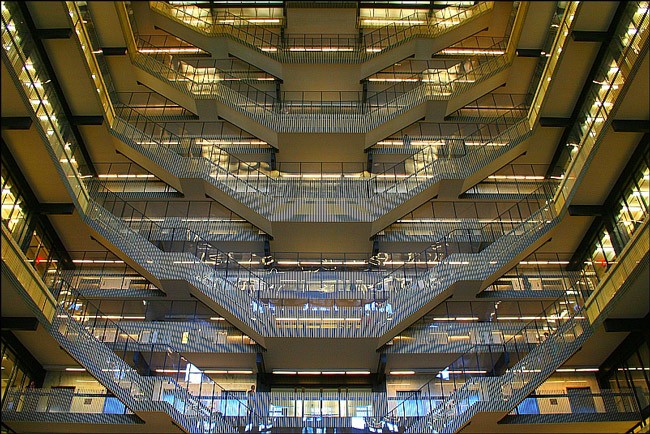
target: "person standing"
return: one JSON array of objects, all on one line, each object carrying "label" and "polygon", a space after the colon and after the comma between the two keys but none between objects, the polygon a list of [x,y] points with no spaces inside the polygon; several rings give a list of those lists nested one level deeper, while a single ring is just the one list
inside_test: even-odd
[{"label": "person standing", "polygon": [[250,389],[247,392],[247,423],[245,431],[252,431],[253,427],[253,418],[256,402],[256,394],[255,385],[251,385]]},{"label": "person standing", "polygon": [[403,139],[403,145],[405,149],[410,149],[411,147],[411,138],[407,135],[409,134],[404,134]]}]

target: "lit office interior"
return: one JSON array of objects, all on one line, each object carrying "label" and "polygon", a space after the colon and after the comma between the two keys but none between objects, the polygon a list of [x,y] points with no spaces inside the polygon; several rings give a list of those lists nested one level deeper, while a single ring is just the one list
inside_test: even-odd
[{"label": "lit office interior", "polygon": [[649,243],[650,184],[648,2],[577,2],[371,1],[298,1],[2,2],[2,358],[1,433],[236,433],[648,432],[650,424]]}]

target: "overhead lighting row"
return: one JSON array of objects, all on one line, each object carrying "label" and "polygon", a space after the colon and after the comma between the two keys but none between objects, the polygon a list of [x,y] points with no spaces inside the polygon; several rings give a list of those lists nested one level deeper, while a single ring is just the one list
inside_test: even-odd
[{"label": "overhead lighting row", "polygon": [[308,370],[303,371],[291,370],[273,370],[273,374],[278,375],[370,375],[370,371],[364,370],[352,370],[330,371]]}]

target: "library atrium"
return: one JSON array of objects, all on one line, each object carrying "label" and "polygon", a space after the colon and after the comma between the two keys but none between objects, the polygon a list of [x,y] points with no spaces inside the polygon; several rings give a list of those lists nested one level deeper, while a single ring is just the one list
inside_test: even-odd
[{"label": "library atrium", "polygon": [[2,1],[2,282],[1,433],[580,433],[649,433],[650,413],[649,229],[650,187],[648,1]]}]

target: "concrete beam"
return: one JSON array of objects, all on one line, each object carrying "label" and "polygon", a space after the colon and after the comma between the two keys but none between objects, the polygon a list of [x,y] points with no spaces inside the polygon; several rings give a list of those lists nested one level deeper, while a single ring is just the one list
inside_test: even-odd
[{"label": "concrete beam", "polygon": [[570,216],[602,216],[604,212],[603,206],[599,205],[570,205],[568,208],[568,212]]},{"label": "concrete beam", "polygon": [[42,214],[53,215],[69,215],[73,214],[75,208],[74,204],[70,203],[51,203],[47,204],[39,204],[38,212]]},{"label": "concrete beam", "polygon": [[5,330],[12,331],[36,331],[39,323],[37,318],[33,317],[2,317],[1,328],[4,332]]},{"label": "concrete beam", "polygon": [[72,28],[52,28],[50,29],[38,29],[36,32],[36,36],[40,39],[69,39],[72,34]]},{"label": "concrete beam", "polygon": [[613,120],[612,127],[615,132],[621,132],[644,133],[650,133],[650,123],[646,120]]},{"label": "concrete beam", "polygon": [[608,31],[581,31],[573,30],[571,34],[572,39],[577,42],[606,42],[611,35]]},{"label": "concrete beam", "polygon": [[570,127],[572,123],[570,118],[545,117],[540,117],[539,122],[540,126],[545,127],[561,127],[563,128]]},{"label": "concrete beam", "polygon": [[2,117],[0,121],[0,126],[2,130],[28,130],[31,126],[33,120],[29,117]]},{"label": "concrete beam", "polygon": [[643,332],[650,328],[650,323],[647,319],[641,318],[609,318],[604,321],[604,328],[606,332]]}]

